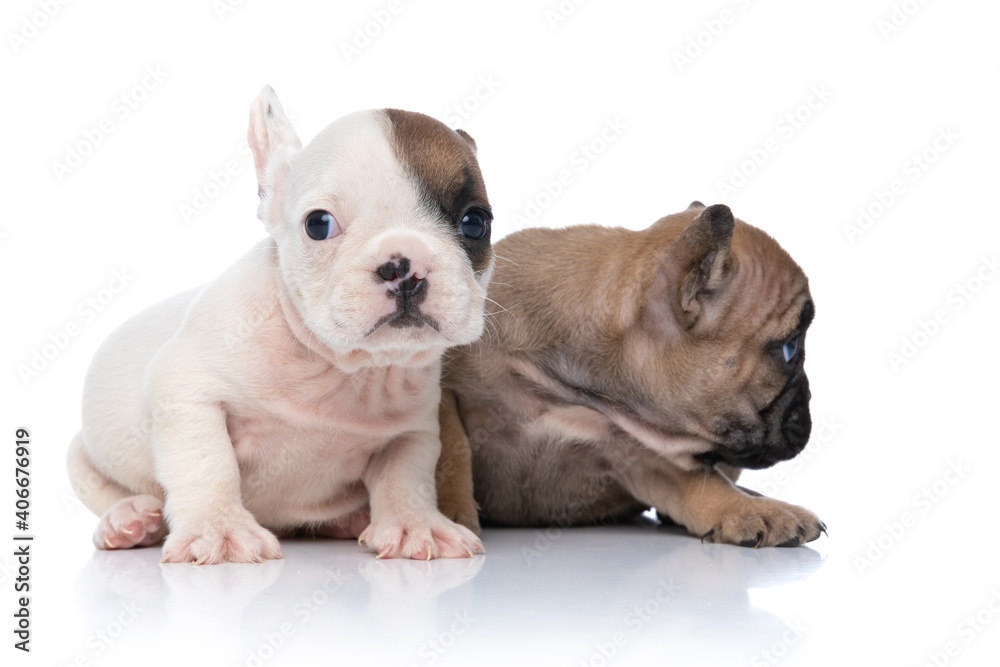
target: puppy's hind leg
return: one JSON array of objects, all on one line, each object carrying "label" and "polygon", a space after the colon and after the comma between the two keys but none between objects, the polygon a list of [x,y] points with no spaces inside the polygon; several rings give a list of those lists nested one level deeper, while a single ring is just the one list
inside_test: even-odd
[{"label": "puppy's hind leg", "polygon": [[84,447],[83,436],[80,432],[70,445],[67,463],[70,480],[75,492],[84,505],[100,517],[92,540],[98,549],[119,549],[151,545],[161,541],[166,533],[166,526],[163,520],[163,500],[148,494],[134,494],[103,475],[92,463]]}]

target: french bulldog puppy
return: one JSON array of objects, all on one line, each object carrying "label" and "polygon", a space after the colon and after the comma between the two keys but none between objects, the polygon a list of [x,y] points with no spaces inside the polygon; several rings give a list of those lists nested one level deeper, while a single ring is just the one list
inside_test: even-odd
[{"label": "french bulldog puppy", "polygon": [[115,549],[154,544],[167,535],[162,554],[166,562],[250,562],[283,557],[276,536],[304,528],[337,537],[354,537],[382,558],[466,557],[483,550],[479,538],[438,511],[433,478],[439,453],[440,359],[445,348],[474,341],[482,333],[484,300],[494,261],[490,241],[491,213],[472,138],[422,114],[393,110],[360,111],[335,121],[303,148],[271,87],[265,87],[251,107],[249,137],[259,185],[259,216],[270,235],[212,283],[167,300],[125,322],[98,351],[86,379],[82,430],[70,446],[68,466],[75,492],[100,518],[93,540],[99,548]]},{"label": "french bulldog puppy", "polygon": [[798,545],[816,539],[826,526],[807,510],[742,489],[734,483],[743,468],[764,468],[800,453],[811,430],[808,381],[804,370],[805,334],[815,312],[806,276],[779,244],[761,230],[734,218],[728,206],[693,203],[685,211],[664,217],[642,232],[588,225],[557,229],[529,229],[508,236],[495,245],[499,265],[488,295],[488,330],[478,342],[449,352],[444,381],[456,397],[445,396],[442,413],[444,441],[441,468],[471,445],[475,500],[467,493],[441,490],[451,516],[467,515],[479,506],[486,522],[518,526],[583,524],[631,517],[652,507],[705,540],[753,547]]}]

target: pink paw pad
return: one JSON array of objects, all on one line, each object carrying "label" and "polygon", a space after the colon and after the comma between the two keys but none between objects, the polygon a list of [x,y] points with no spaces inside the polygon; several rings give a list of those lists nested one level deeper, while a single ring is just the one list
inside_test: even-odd
[{"label": "pink paw pad", "polygon": [[121,500],[111,507],[101,518],[94,534],[94,544],[99,549],[123,549],[154,544],[162,539],[163,511],[163,501],[149,495],[140,495]]}]

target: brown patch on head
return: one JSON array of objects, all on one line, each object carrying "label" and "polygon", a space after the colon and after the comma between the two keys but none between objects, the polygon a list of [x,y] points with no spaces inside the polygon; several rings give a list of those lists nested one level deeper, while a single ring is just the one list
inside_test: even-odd
[{"label": "brown patch on head", "polygon": [[451,228],[463,245],[475,271],[482,271],[488,266],[492,256],[489,228],[482,239],[470,239],[458,233],[461,220],[471,208],[483,209],[491,220],[492,215],[483,180],[470,137],[461,135],[435,119],[419,113],[390,109],[385,109],[392,131],[391,142],[396,156],[417,181],[426,210]]}]

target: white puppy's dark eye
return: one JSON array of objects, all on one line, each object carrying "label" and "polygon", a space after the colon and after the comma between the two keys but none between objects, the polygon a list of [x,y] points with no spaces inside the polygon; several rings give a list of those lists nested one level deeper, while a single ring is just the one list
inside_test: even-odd
[{"label": "white puppy's dark eye", "polygon": [[331,213],[323,210],[316,210],[308,214],[305,221],[305,227],[307,235],[312,239],[317,241],[329,239],[338,236],[341,232],[340,227],[336,220]]},{"label": "white puppy's dark eye", "polygon": [[489,226],[491,221],[489,216],[483,209],[471,209],[464,215],[459,224],[459,232],[465,237],[474,240],[479,240],[484,238],[489,230]]},{"label": "white puppy's dark eye", "polygon": [[800,335],[796,335],[783,344],[782,350],[783,356],[786,363],[790,363],[797,355],[800,347]]}]

